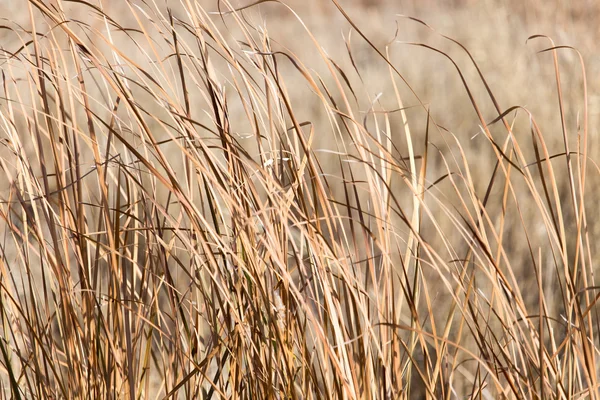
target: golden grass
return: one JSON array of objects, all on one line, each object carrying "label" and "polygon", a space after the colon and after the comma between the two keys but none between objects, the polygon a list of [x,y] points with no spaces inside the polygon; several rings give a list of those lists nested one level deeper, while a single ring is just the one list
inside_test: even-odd
[{"label": "golden grass", "polygon": [[[0,204],[0,317],[0,382],[4,398],[234,399],[597,398],[598,288],[596,281],[595,209],[598,169],[590,146],[586,70],[577,50],[556,44],[548,37],[534,36],[521,46],[538,55],[552,80],[534,107],[553,111],[539,120],[528,106],[502,104],[481,67],[465,45],[432,29],[419,19],[397,16],[400,29],[385,40],[372,39],[336,0],[327,3],[345,29],[332,56],[292,6],[274,2],[238,7],[222,1],[218,10],[185,0],[172,9],[149,2],[123,1],[117,12],[83,1],[27,0],[27,27],[13,21],[3,26],[11,46],[3,49],[0,113],[0,166],[5,177]],[[410,48],[444,64],[444,81],[464,99],[444,113],[415,89],[402,71]],[[275,10],[300,29],[291,40],[272,36],[257,9]],[[427,40],[405,40],[407,24],[423,31]],[[411,69],[431,67],[413,60]],[[428,77],[439,80],[435,67]]]}]

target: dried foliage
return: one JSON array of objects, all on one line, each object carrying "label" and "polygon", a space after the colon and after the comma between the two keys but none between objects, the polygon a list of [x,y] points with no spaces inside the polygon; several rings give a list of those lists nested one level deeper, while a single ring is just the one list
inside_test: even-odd
[{"label": "dried foliage", "polygon": [[[598,316],[593,223],[596,198],[587,189],[598,177],[598,168],[588,150],[588,113],[584,63],[575,49],[554,44],[548,37],[532,36],[526,46],[537,47],[554,77],[554,96],[542,99],[555,107],[558,125],[547,135],[527,107],[500,105],[472,53],[458,41],[439,34],[419,20],[398,16],[402,24],[414,24],[460,53],[461,60],[434,44],[401,42],[397,36],[385,44],[375,43],[335,0],[330,3],[345,22],[345,61],[334,60],[290,6],[277,2],[236,7],[223,0],[212,14],[192,0],[185,0],[171,8],[148,1],[122,1],[129,22],[90,1],[29,0],[21,2],[29,17],[28,27],[9,21],[2,27],[13,46],[1,50],[0,165],[3,175],[0,208],[0,381],[3,397],[18,399],[197,399],[597,398]],[[401,46],[417,47],[447,64],[467,100],[466,108],[480,126],[475,140],[442,125],[404,75],[391,52]],[[302,28],[311,57],[305,59],[271,35],[254,13],[259,7],[271,7]],[[570,88],[581,98],[581,107],[565,102],[560,58],[574,56],[582,84]],[[366,54],[387,88],[379,97],[371,94],[361,58]],[[464,78],[465,59],[478,81]],[[361,43],[364,55],[355,55],[356,43]]]}]

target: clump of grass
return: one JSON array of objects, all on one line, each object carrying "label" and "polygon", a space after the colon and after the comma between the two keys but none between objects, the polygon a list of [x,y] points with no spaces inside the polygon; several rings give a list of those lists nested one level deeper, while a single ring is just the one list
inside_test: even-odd
[{"label": "clump of grass", "polygon": [[[531,37],[553,56],[558,97],[544,100],[558,105],[564,149],[549,151],[548,138],[526,108],[499,104],[481,72],[477,84],[486,96],[479,101],[454,60],[433,46],[415,43],[454,65],[480,126],[481,157],[473,158],[460,135],[442,127],[393,63],[389,53],[395,42],[377,47],[334,0],[353,33],[347,40],[349,69],[330,57],[307,28],[315,57],[305,61],[270,36],[265,26],[250,20],[256,5],[237,9],[224,1],[213,15],[187,0],[173,10],[153,4],[126,2],[128,17],[138,25],[123,25],[121,17],[83,0],[74,5],[93,17],[84,21],[71,16],[65,2],[27,1],[31,28],[7,24],[16,46],[2,51],[1,166],[6,177],[0,209],[2,236],[0,255],[1,380],[4,396],[15,398],[293,398],[597,398],[597,286],[595,282],[595,256],[585,193],[588,176],[588,149],[587,96],[574,132],[565,115],[558,56],[568,50],[540,37]],[[358,39],[368,44],[373,59],[388,76],[388,92],[371,98],[351,48]],[[312,116],[297,99],[297,92],[321,114]],[[476,68],[476,61],[459,42],[452,42]],[[278,4],[298,24],[304,25],[290,7]],[[483,179],[478,171],[493,171]]]}]

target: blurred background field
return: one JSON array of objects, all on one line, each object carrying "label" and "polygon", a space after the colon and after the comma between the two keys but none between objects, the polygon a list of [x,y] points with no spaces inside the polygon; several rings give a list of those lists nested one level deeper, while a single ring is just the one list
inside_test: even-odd
[{"label": "blurred background field", "polygon": [[[598,394],[597,237],[600,233],[596,207],[600,198],[597,131],[600,113],[600,3],[593,1],[421,1],[337,0],[271,1],[110,1],[0,0],[3,87],[0,159],[7,179],[0,179],[1,221],[2,322],[5,336],[0,373],[7,397],[37,398],[164,398],[382,398],[595,398]],[[586,92],[579,54],[585,65]]]}]

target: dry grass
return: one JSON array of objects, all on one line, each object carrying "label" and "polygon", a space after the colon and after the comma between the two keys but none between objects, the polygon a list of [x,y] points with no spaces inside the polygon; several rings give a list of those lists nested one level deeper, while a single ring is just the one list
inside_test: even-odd
[{"label": "dry grass", "polygon": [[[516,88],[489,83],[476,55],[460,42],[436,32],[419,20],[399,16],[396,34],[371,25],[368,32],[334,0],[320,7],[327,17],[310,24],[343,26],[343,36],[330,54],[321,44],[322,37],[289,6],[273,2],[242,8],[222,0],[219,10],[186,0],[168,7],[151,2],[129,1],[107,8],[83,1],[27,0],[16,17],[3,25],[0,166],[4,175],[0,200],[0,372],[3,398],[144,399],[167,398],[195,399],[598,398],[598,300],[595,208],[599,170],[591,137],[584,58],[574,49],[540,36],[520,45],[540,62],[529,72],[546,83],[531,107],[504,104]],[[262,18],[271,12],[298,28],[293,38],[272,35]],[[417,69],[434,84],[422,94],[408,77]],[[441,107],[436,105],[436,84],[446,86]],[[429,62],[408,55],[427,54]]]}]

